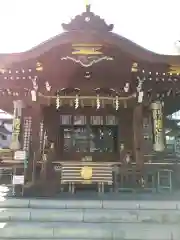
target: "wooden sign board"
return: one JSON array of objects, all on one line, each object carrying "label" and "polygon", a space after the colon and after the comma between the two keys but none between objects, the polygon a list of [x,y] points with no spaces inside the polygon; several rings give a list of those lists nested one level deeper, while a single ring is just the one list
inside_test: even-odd
[{"label": "wooden sign board", "polygon": [[21,150],[17,151],[14,153],[14,159],[17,160],[22,160],[22,161],[26,159],[27,158],[27,154],[26,151],[19,151]]}]

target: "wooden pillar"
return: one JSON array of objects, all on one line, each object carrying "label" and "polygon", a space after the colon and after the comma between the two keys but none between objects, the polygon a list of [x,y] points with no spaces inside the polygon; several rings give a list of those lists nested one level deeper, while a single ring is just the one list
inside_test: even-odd
[{"label": "wooden pillar", "polygon": [[32,106],[32,137],[31,148],[32,166],[32,182],[35,183],[36,179],[36,175],[37,161],[39,160],[40,156],[40,128],[43,116],[42,115],[42,110],[40,105],[38,104],[34,104],[34,106]]},{"label": "wooden pillar", "polygon": [[31,165],[32,165],[30,157],[30,148],[32,125],[32,118],[31,114],[32,110],[30,107],[26,106],[25,106],[22,113],[22,118],[21,135],[22,149],[27,152],[28,162],[26,163],[24,163],[24,169],[25,181],[29,182],[30,180],[31,182],[31,174],[32,170]]},{"label": "wooden pillar", "polygon": [[132,138],[131,138],[133,133],[132,118],[133,114],[131,109],[128,108],[126,109],[121,110],[121,112],[119,116],[119,142],[120,140],[119,145],[124,144],[126,152],[127,151],[132,151]]},{"label": "wooden pillar", "polygon": [[26,170],[25,168],[25,177],[28,182],[35,182],[36,176],[36,170],[37,160],[39,156],[40,148],[40,123],[42,118],[41,109],[40,105],[36,104],[33,104],[35,105],[25,107],[23,113],[23,121],[24,121],[22,134],[23,150],[27,151],[28,155],[28,165]]},{"label": "wooden pillar", "polygon": [[40,176],[41,180],[43,181],[47,181],[48,179],[52,179],[52,160],[54,157],[54,147],[56,138],[57,130],[57,122],[56,124],[57,119],[55,115],[56,113],[56,112],[55,108],[50,107],[46,107],[44,110],[44,130],[46,134],[43,135],[46,135],[44,143],[44,152],[42,160],[43,160],[42,165]]},{"label": "wooden pillar", "polygon": [[134,151],[134,155],[135,161],[137,165],[142,166],[143,164],[143,152],[142,148],[143,138],[143,108],[142,104],[137,104],[139,105],[136,105],[133,111],[133,139]]}]

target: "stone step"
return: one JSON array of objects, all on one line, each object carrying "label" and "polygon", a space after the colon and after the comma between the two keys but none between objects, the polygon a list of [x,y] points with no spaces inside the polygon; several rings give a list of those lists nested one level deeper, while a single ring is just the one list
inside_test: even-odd
[{"label": "stone step", "polygon": [[165,224],[151,224],[145,223],[141,224],[123,223],[102,223],[104,224],[96,223],[61,223],[57,222],[39,223],[30,223],[19,222],[15,223],[0,223],[0,239],[63,239],[67,239],[71,240],[76,239],[91,239],[91,240],[95,239],[122,240],[120,239],[127,240],[180,240],[180,231],[179,224],[171,224],[173,225]]},{"label": "stone step", "polygon": [[142,200],[130,201],[126,201],[118,200],[120,201],[106,200],[56,200],[46,199],[48,200],[42,199],[21,199],[9,198],[11,199],[0,200],[0,208],[21,208],[52,209],[124,209],[135,210],[139,209],[148,210],[180,210],[180,201],[146,201]]},{"label": "stone step", "polygon": [[50,239],[62,239],[70,240],[77,239],[82,240],[105,239],[112,240],[116,239],[121,240],[180,240],[180,202],[176,201],[127,201],[73,200],[53,200],[49,199],[45,200],[39,199],[4,199],[2,202],[0,199],[0,240],[7,239]]},{"label": "stone step", "polygon": [[80,222],[91,223],[147,223],[151,224],[153,223],[162,224],[166,223],[171,224],[180,224],[180,210],[148,210],[138,209],[134,210],[110,209],[42,209],[20,208],[21,209],[15,208],[0,208],[0,221],[3,222],[27,221],[32,222],[77,222],[82,223]]}]

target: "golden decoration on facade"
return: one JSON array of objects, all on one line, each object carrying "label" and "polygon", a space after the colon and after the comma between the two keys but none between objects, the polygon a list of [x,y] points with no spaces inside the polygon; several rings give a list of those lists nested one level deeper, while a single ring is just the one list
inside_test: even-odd
[{"label": "golden decoration on facade", "polygon": [[137,72],[138,70],[138,63],[134,62],[132,65],[131,70],[131,72]]},{"label": "golden decoration on facade", "polygon": [[163,118],[162,103],[158,101],[151,104],[151,105],[153,120],[153,128],[154,150],[160,152],[162,152],[164,149],[164,142],[163,125]]},{"label": "golden decoration on facade", "polygon": [[39,62],[37,62],[36,65],[36,71],[43,71],[43,67],[41,63]]},{"label": "golden decoration on facade", "polygon": [[169,67],[169,71],[168,72],[170,75],[175,74],[179,75],[180,73],[180,65],[172,65]]},{"label": "golden decoration on facade", "polygon": [[72,44],[73,52],[72,50],[72,55],[101,55],[103,54],[102,51],[99,51],[102,49],[102,45],[100,44]]},{"label": "golden decoration on facade", "polygon": [[97,63],[104,60],[113,60],[113,58],[108,56],[105,56],[101,50],[103,46],[100,44],[89,44],[81,43],[79,44],[72,44],[72,55],[70,56],[62,57],[61,60],[71,60],[74,62],[78,63],[82,66],[85,67],[89,67],[96,63]]},{"label": "golden decoration on facade", "polygon": [[85,167],[82,167],[81,172],[81,177],[85,180],[90,180],[92,177],[92,172],[93,174],[92,167],[87,166],[83,166]]},{"label": "golden decoration on facade", "polygon": [[76,58],[69,56],[65,56],[67,57],[62,57],[61,60],[71,60],[76,63],[79,63],[81,66],[86,67],[90,67],[94,64],[95,64],[104,60],[109,61],[115,60],[111,57],[105,56],[99,57],[95,56],[97,57],[94,59],[84,56],[79,56],[76,60]]},{"label": "golden decoration on facade", "polygon": [[155,123],[155,134],[157,134],[163,130],[163,120],[162,109],[157,109],[155,110],[154,108],[153,115],[153,119]]},{"label": "golden decoration on facade", "polygon": [[20,133],[20,126],[21,122],[19,117],[16,117],[13,121],[13,127],[12,138],[12,142],[14,142],[18,141],[18,140]]}]

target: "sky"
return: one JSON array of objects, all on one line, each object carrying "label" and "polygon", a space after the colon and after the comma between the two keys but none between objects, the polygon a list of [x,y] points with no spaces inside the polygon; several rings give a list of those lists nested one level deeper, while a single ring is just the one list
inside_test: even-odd
[{"label": "sky", "polygon": [[[92,4],[92,10],[106,20],[108,24],[112,23],[116,25],[113,31],[127,38],[152,51],[163,54],[180,54],[180,48],[175,47],[175,43],[180,37],[180,20],[179,16],[180,0],[92,0],[88,1]],[[0,0],[1,13],[0,16],[1,29],[0,46],[0,53],[22,52],[28,50],[38,44],[62,32],[61,23],[63,22],[67,22],[77,14],[81,13],[85,8],[85,0]]]}]

